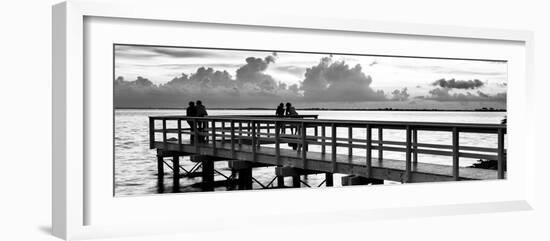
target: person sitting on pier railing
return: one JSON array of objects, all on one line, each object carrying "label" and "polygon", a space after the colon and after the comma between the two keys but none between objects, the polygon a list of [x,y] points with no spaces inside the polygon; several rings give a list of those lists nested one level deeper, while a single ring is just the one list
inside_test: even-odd
[{"label": "person sitting on pier railing", "polygon": [[[280,103],[276,110],[276,117],[281,118],[285,117],[285,111],[284,104],[282,103]],[[285,133],[285,129],[287,128],[283,127],[281,129],[280,127],[279,133]]]},{"label": "person sitting on pier railing", "polygon": [[276,110],[276,116],[279,117],[283,117],[285,116],[285,112],[284,105],[283,103],[280,103]]},{"label": "person sitting on pier railing", "polygon": [[[208,114],[205,106],[203,105],[201,100],[197,100],[196,103],[196,116],[199,117],[203,117],[208,116]],[[198,124],[198,130],[199,132],[203,132],[207,127],[207,122],[205,121],[199,121]],[[205,136],[199,136],[199,142],[206,142],[207,140]]]},{"label": "person sitting on pier railing", "polygon": [[[187,104],[189,105],[186,110],[186,116],[192,117],[196,117],[197,115],[197,110],[194,102],[192,101],[191,101]],[[193,121],[189,120],[187,120],[188,126],[189,124],[191,134],[190,137],[190,143],[193,144],[194,144],[194,132],[195,126],[193,125]]]},{"label": "person sitting on pier railing", "polygon": [[[285,113],[286,117],[288,117],[295,118],[299,116],[299,115],[295,109],[290,102],[287,102],[286,105],[286,109]],[[295,131],[297,134],[297,130],[295,126],[291,125],[290,127],[291,131],[291,134],[295,134]]]}]

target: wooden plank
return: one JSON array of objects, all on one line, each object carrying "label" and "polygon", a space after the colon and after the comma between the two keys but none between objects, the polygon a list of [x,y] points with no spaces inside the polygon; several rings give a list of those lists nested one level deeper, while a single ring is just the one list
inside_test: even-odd
[{"label": "wooden plank", "polygon": [[149,147],[150,149],[154,149],[155,137],[155,119],[151,117],[149,117]]},{"label": "wooden plank", "polygon": [[230,124],[231,130],[231,134],[230,132],[231,137],[230,137],[231,142],[230,140],[231,146],[232,158],[234,158],[235,154],[235,124],[234,120],[231,120]]},{"label": "wooden plank", "polygon": [[222,142],[225,142],[225,121],[222,120],[221,123],[221,138]]},{"label": "wooden plank", "polygon": [[453,128],[452,137],[453,155],[452,153],[453,159],[453,165],[452,163],[453,169],[453,175],[454,179],[458,181],[459,179],[459,132],[457,128],[455,128],[457,127]]},{"label": "wooden plank", "polygon": [[315,125],[314,128],[314,136],[316,136],[317,138],[318,134],[318,130],[319,126]]},{"label": "wooden plank", "polygon": [[217,141],[216,140],[216,121],[214,120],[212,120],[211,135],[212,139],[212,143],[214,154],[215,156],[217,151],[216,145]]},{"label": "wooden plank", "polygon": [[157,155],[157,184],[159,187],[164,185],[164,163],[163,156],[159,155]]},{"label": "wooden plank", "polygon": [[250,130],[250,125],[252,125],[251,133],[252,137],[252,144],[251,142],[252,149],[252,153],[253,161],[255,162],[257,160],[256,155],[257,149],[256,142],[257,142],[256,138],[256,134],[255,121],[250,121],[252,122],[248,123]]},{"label": "wooden plank", "polygon": [[274,165],[274,164],[261,163],[257,162],[246,161],[236,160],[229,160],[228,163],[228,167],[233,170],[238,170],[250,168],[265,167],[275,166]]},{"label": "wooden plank", "polygon": [[214,161],[210,160],[203,160],[202,163],[202,181],[204,186],[203,187],[204,191],[213,191],[214,189],[213,182],[214,184]]},{"label": "wooden plank", "polygon": [[322,136],[321,151],[322,153],[326,153],[326,139],[325,141],[326,135],[326,126],[323,125],[321,126],[322,128],[321,134]]},{"label": "wooden plank", "polygon": [[343,176],[341,179],[342,184],[343,186],[360,185],[364,185],[371,184],[372,182],[372,180],[368,178],[360,176],[354,175],[349,175],[347,176]]},{"label": "wooden plank", "polygon": [[242,123],[243,122],[239,121],[239,129],[238,134],[239,132],[239,138],[238,142],[239,146],[242,145],[242,138],[243,134],[242,136],[243,132]]},{"label": "wooden plank", "polygon": [[413,137],[412,135],[413,141],[412,139],[413,143],[413,164],[417,164],[418,162],[418,151],[417,153],[418,147],[418,133],[417,129],[413,129]]},{"label": "wooden plank", "polygon": [[[480,147],[466,146],[460,146],[460,150],[468,151],[489,152],[495,152],[493,153],[499,152],[497,148]],[[452,145],[447,145],[427,143],[416,143],[417,147],[422,147],[438,149],[445,149],[452,150]],[[382,144],[385,145],[406,146],[406,142],[398,141],[382,141]],[[313,140],[319,139],[320,141],[314,142],[310,142],[310,144],[317,144],[321,145],[323,139],[331,140],[331,137],[323,137],[322,136],[315,138],[307,138]],[[346,138],[337,138],[337,143],[344,144],[346,147],[350,144],[344,143],[340,143],[343,141],[347,142],[349,140]],[[360,139],[352,139],[353,142],[366,143],[366,140]],[[375,144],[380,144],[380,141],[375,140],[370,141]],[[358,147],[360,145],[354,145],[354,148]],[[289,137],[292,135],[286,135]],[[414,149],[414,143],[413,146]]]},{"label": "wooden plank", "polygon": [[276,121],[275,124],[275,143],[276,153],[277,165],[281,165],[280,156],[280,131],[281,131],[280,127],[280,123]]},{"label": "wooden plank", "polygon": [[412,147],[411,149],[412,144],[411,139],[411,131],[412,131],[410,126],[409,125],[406,129],[406,144],[407,142],[406,149],[406,158],[405,163],[406,161],[405,177],[405,181],[406,183],[410,182],[411,172],[412,166],[411,159],[411,155]]},{"label": "wooden plank", "polygon": [[331,126],[332,148],[332,152],[331,154],[333,166],[332,171],[334,173],[336,173],[337,163],[336,165],[337,157],[337,148],[336,144],[337,130],[335,124],[332,124]]},{"label": "wooden plank", "polygon": [[[378,128],[378,138],[379,144],[378,142],[379,147],[383,147],[383,130],[382,128]],[[378,160],[381,161],[383,160],[383,150],[384,149],[380,148],[378,150]]]},{"label": "wooden plank", "polygon": [[[369,124],[385,129],[399,129],[404,130],[407,125],[419,130],[438,131],[452,131],[452,127],[456,127],[460,128],[462,133],[463,132],[490,133],[497,134],[499,129],[503,129],[505,135],[506,133],[506,125],[498,124],[485,124],[463,123],[451,123],[429,122],[392,121],[379,121],[345,120],[323,119],[324,120],[314,119],[300,119],[298,118],[286,120],[290,123],[299,123],[304,120],[307,124],[316,125],[325,124],[329,125],[334,123],[340,126],[351,126],[359,128]],[[214,118],[229,120],[249,121],[254,118],[257,121],[265,121],[263,122],[273,121],[276,117],[264,116],[253,117],[255,116],[212,116],[201,118],[203,120],[210,120]],[[153,118],[164,120],[186,120],[190,117],[182,116],[153,116]]]},{"label": "wooden plank", "polygon": [[199,153],[200,149],[199,148],[199,135],[198,124],[196,119],[193,119],[192,121],[194,132],[194,139],[195,153]]},{"label": "wooden plank", "polygon": [[369,177],[370,178],[372,174],[372,146],[371,142],[372,136],[372,129],[370,125],[367,125],[366,128],[366,159],[367,177]]},{"label": "wooden plank", "polygon": [[177,120],[178,136],[178,143],[180,146],[180,151],[182,151],[182,146],[181,148],[182,143],[182,139],[181,126],[181,120]]},{"label": "wooden plank", "polygon": [[353,145],[352,147],[353,141],[352,143],[353,135],[353,127],[349,126],[351,127],[348,127],[348,141],[347,139],[349,147],[348,148],[348,155],[351,156],[353,155]]},{"label": "wooden plank", "polygon": [[333,174],[331,173],[326,173],[325,176],[325,185],[328,187],[330,187],[334,185],[333,182]]},{"label": "wooden plank", "polygon": [[[163,143],[165,143],[166,145],[167,139],[166,124],[166,120],[163,119],[162,123],[163,129]],[[164,149],[166,149],[166,146],[164,146]]]},{"label": "wooden plank", "polygon": [[284,166],[286,167],[276,167],[275,170],[275,175],[277,176],[281,176],[285,177],[294,176],[307,175],[325,173],[321,171],[311,170],[310,170],[299,168]]},{"label": "wooden plank", "polygon": [[[333,162],[332,156],[328,156],[318,152],[310,152],[308,155],[308,169],[313,170],[317,170],[332,173],[335,165],[339,173],[367,176],[364,156],[356,156],[350,157],[346,154],[338,154],[335,158],[337,162]],[[411,173],[411,182],[420,182],[449,181],[454,180],[451,174],[452,166],[419,162],[414,172]],[[372,178],[396,181],[403,181],[405,169],[405,161],[399,160],[386,159],[382,162],[372,162]],[[461,180],[481,180],[496,179],[497,175],[497,171],[484,169],[460,167],[460,176]],[[267,165],[277,165],[275,154],[275,148],[266,147],[262,147],[261,152],[257,153],[258,164]],[[301,158],[295,151],[288,149],[281,149],[281,160],[284,166],[295,166],[301,162]],[[235,159],[245,161],[252,160],[251,146],[244,145],[237,148]],[[219,145],[218,156],[222,159],[231,159],[230,144],[225,145]],[[211,155],[213,150],[208,146],[204,146],[199,153],[202,155]],[[194,152],[194,146],[188,145],[184,145],[184,151],[189,152]],[[177,151],[177,144],[168,144],[169,150]],[[156,142],[156,146],[162,146],[162,142]]]},{"label": "wooden plank", "polygon": [[499,129],[498,132],[497,137],[498,147],[498,161],[497,174],[497,178],[500,179],[504,179],[505,177],[505,170],[504,166],[505,166],[506,159],[504,151],[504,141],[505,143],[504,129]]},{"label": "wooden plank", "polygon": [[252,189],[253,185],[252,184],[252,176],[253,178],[252,172],[252,168],[247,168],[243,169],[240,169],[238,172],[238,181],[239,189],[242,190],[248,190]]},{"label": "wooden plank", "polygon": [[179,185],[180,174],[180,170],[179,157],[180,156],[176,155],[172,157],[172,161],[173,177],[173,191],[178,193],[180,184]]},{"label": "wooden plank", "polygon": [[306,139],[306,132],[307,132],[305,123],[302,122],[301,127],[301,153],[303,168],[306,169],[307,169],[307,158]]},{"label": "wooden plank", "polygon": [[292,179],[292,187],[297,188],[301,187],[300,176],[293,176]]},{"label": "wooden plank", "polygon": [[278,176],[277,179],[277,187],[281,188],[285,187],[284,181],[284,177],[280,176]]}]

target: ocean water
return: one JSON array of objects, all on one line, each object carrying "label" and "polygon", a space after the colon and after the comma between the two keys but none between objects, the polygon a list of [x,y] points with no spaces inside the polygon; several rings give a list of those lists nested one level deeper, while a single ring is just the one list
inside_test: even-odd
[{"label": "ocean water", "polygon": [[[156,151],[149,149],[148,116],[173,115],[185,115],[185,110],[155,110],[145,109],[141,110],[117,109],[115,113],[115,196],[122,196],[152,194],[158,193],[157,180]],[[312,111],[299,110],[300,115],[315,114],[321,119],[330,119],[400,121],[444,122],[453,123],[478,123],[498,124],[505,116],[506,112],[436,112],[414,111]],[[460,133],[460,145],[484,147],[496,147],[496,135],[490,134],[480,134]],[[451,144],[451,133],[418,131],[418,141],[422,143]],[[209,110],[209,115],[272,115],[275,111],[267,110]],[[254,178],[265,185],[275,177],[273,167],[254,168]],[[435,163],[448,165],[452,163],[451,157],[419,154],[419,162]],[[179,192],[193,192],[202,190],[190,187],[190,185],[200,181],[200,177],[196,178],[181,178]],[[398,130],[384,130],[384,140],[404,141],[404,131]],[[310,175],[303,181],[314,188],[324,180],[324,175]],[[164,191],[172,192],[171,170],[165,166],[165,172]],[[227,167],[227,162],[216,162],[215,168],[226,176],[230,176],[230,171]],[[384,158],[404,159],[404,153],[384,152]],[[186,157],[179,160],[184,169],[190,170],[194,164]],[[460,166],[469,166],[478,160],[472,159],[460,158]],[[352,134],[358,138],[364,138],[365,132],[358,129]],[[334,185],[339,187],[341,175],[334,175]],[[338,131],[338,136],[347,136],[347,130],[342,129]],[[355,150],[354,155],[365,155],[365,150]],[[261,189],[260,184],[254,183],[253,189]],[[347,153],[347,149],[339,148],[338,152]],[[224,176],[216,175],[216,180],[223,180]],[[219,187],[214,191],[224,191],[226,187]],[[287,177],[286,184],[291,186],[291,179]],[[377,132],[373,129],[373,137],[376,138]],[[373,158],[377,155],[377,151],[373,151]],[[314,151],[316,147],[311,147],[309,151]],[[385,182],[392,185],[394,182]]]}]

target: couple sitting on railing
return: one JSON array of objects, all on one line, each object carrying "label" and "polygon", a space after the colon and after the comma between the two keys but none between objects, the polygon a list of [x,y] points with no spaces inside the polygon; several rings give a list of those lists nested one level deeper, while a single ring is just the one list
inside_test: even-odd
[{"label": "couple sitting on railing", "polygon": [[[195,102],[191,101],[190,100],[189,105],[186,110],[186,115],[190,117],[201,117],[208,116],[208,114],[205,106],[203,105],[201,100],[197,100],[195,106]],[[197,122],[197,128],[199,132],[201,132],[207,127],[207,123],[205,122],[201,121]],[[191,133],[194,133],[195,127],[195,126],[192,121],[188,120],[187,123],[189,124],[191,131]],[[203,142],[203,144],[206,140],[204,136],[199,135],[198,139],[199,143]],[[191,144],[193,144],[194,140],[194,136],[195,135],[191,134]]]},{"label": "couple sitting on railing", "polygon": [[[288,117],[293,118],[297,118],[299,115],[296,110],[294,106],[289,102],[287,102],[286,105],[286,109],[284,108],[285,106],[283,103],[280,103],[276,111],[276,116],[280,118]],[[299,134],[299,129],[297,125],[295,124],[284,124],[284,126],[280,129],[280,133],[282,134],[286,132],[287,125],[289,127],[292,135],[297,134],[295,135]],[[289,147],[290,146],[295,150],[300,149],[300,145],[296,143],[289,143]]]},{"label": "couple sitting on railing", "polygon": [[[285,117],[289,117],[294,118],[300,116],[290,102],[287,102],[286,105],[286,109],[284,108],[285,106],[283,103],[280,103],[276,110],[276,116],[281,118]],[[297,129],[296,127],[291,125],[290,127],[291,133],[292,134],[297,134]],[[281,130],[281,133],[285,133],[285,128],[284,126]]]}]

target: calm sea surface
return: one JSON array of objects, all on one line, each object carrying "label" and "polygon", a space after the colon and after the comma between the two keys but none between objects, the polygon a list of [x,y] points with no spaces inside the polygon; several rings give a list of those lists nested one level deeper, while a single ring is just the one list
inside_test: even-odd
[{"label": "calm sea surface", "polygon": [[[148,129],[148,116],[169,115],[185,115],[185,110],[116,110],[115,115],[115,195],[122,196],[148,194],[157,193],[156,164],[156,150],[149,150]],[[387,111],[309,111],[299,110],[299,114],[318,114],[320,119],[340,119],[399,121],[449,122],[462,123],[499,123],[505,116],[505,112],[461,112]],[[475,134],[461,133],[460,138],[461,145],[485,147],[496,147],[496,136],[488,134]],[[418,141],[424,143],[451,144],[451,133],[443,133],[418,131]],[[275,111],[257,110],[209,110],[209,115],[272,115]],[[274,167],[254,169],[254,178],[265,185],[274,178]],[[452,163],[451,157],[445,157],[419,154],[419,162],[437,163],[448,165]],[[180,179],[181,192],[201,191],[198,189],[189,187],[189,185],[200,181],[200,178],[184,178]],[[384,140],[404,141],[404,131],[398,131],[384,130]],[[312,186],[318,186],[324,179],[324,175],[309,175],[305,182]],[[216,169],[229,177],[230,171],[227,167],[227,162],[216,162]],[[171,190],[171,170],[165,167],[165,190]],[[400,153],[384,152],[386,158],[404,159],[404,154]],[[194,164],[185,157],[180,162],[185,169],[189,170]],[[468,166],[477,161],[472,159],[460,158],[460,166]],[[365,133],[358,130],[352,134],[358,138],[364,138]],[[340,175],[335,175],[334,182],[335,187],[340,185]],[[347,131],[343,129],[338,132],[338,136],[347,136]],[[365,150],[356,150],[353,154],[364,155]],[[217,175],[215,180],[223,180],[223,176]],[[258,184],[254,183],[254,189],[262,188]],[[347,149],[341,149],[337,152],[347,153]],[[287,178],[287,185],[291,185],[291,180]],[[224,186],[215,190],[226,190]],[[373,157],[376,157],[377,152],[373,152]],[[377,135],[373,129],[373,137]],[[316,149],[312,146],[311,151]]]}]

